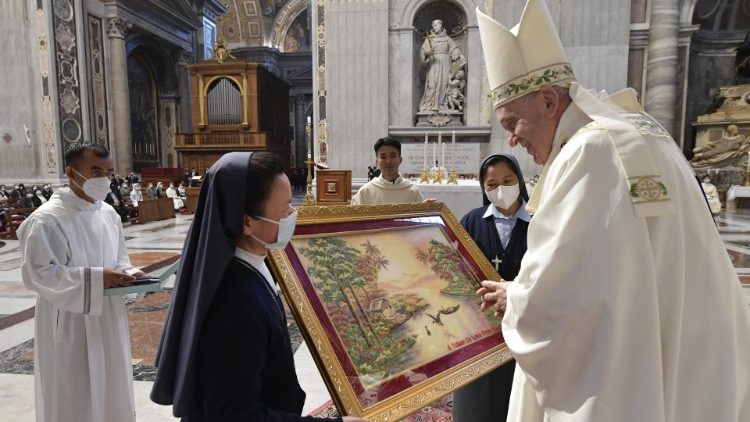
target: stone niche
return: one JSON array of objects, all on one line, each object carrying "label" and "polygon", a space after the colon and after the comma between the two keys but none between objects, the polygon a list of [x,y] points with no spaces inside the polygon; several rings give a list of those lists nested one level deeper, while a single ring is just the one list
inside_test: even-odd
[{"label": "stone niche", "polygon": [[[417,127],[455,127],[464,126],[466,122],[464,116],[466,89],[469,72],[467,68],[467,21],[465,11],[457,4],[443,0],[423,4],[414,17],[413,61],[412,102],[417,113],[414,120]],[[437,35],[433,30],[434,21],[440,21],[441,29]],[[436,54],[424,55],[431,50]]]}]

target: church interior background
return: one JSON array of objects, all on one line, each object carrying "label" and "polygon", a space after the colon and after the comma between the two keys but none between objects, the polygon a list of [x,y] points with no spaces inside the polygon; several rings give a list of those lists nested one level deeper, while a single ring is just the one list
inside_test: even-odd
[{"label": "church interior background", "polygon": [[[501,151],[516,155],[527,178],[542,171],[522,149],[510,148],[493,114],[475,12],[477,7],[503,24],[517,23],[525,2],[521,0],[0,0],[0,184],[65,184],[63,153],[68,144],[87,140],[110,148],[118,175],[147,169],[191,168],[200,174],[225,151],[270,149],[282,153],[290,169],[305,169],[308,158],[333,169],[350,170],[354,190],[367,181],[368,166],[374,165],[372,145],[379,137],[390,136],[403,141],[403,175],[418,177],[426,159],[430,163],[442,154],[433,151],[439,138],[448,152],[448,164],[467,180],[476,177],[482,158]],[[742,282],[750,284],[750,217],[740,212],[750,193],[750,87],[750,0],[547,0],[579,82],[585,87],[610,92],[633,86],[645,107],[672,135],[701,178],[708,174],[726,207],[716,220]],[[33,293],[20,284],[20,260],[17,241],[0,238],[0,391],[13,392],[0,397],[0,414],[33,412],[33,402],[17,400],[25,393],[32,398],[33,344]],[[138,420],[165,420],[165,411],[147,400],[148,382],[153,379],[153,358],[169,296],[163,293],[129,306],[136,381]],[[180,214],[173,220],[126,227],[126,238],[133,260],[161,272],[177,257],[193,216]],[[425,91],[432,71],[420,53],[425,43],[448,47],[452,107],[435,112]],[[303,361],[301,379],[312,408],[325,403],[327,396],[312,361]],[[433,20],[440,19],[445,36],[429,36]],[[305,349],[298,330],[291,328],[295,350]]]}]

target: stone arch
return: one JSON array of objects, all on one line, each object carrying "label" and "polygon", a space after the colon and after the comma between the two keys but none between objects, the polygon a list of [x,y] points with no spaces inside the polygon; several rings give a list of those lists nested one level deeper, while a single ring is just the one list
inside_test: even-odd
[{"label": "stone arch", "polygon": [[[426,0],[411,2],[404,8],[399,24],[400,28],[408,28],[412,27],[416,15],[424,6],[438,0]],[[476,14],[471,12],[476,8],[475,4],[468,0],[444,0],[455,4],[464,11],[467,21],[467,27],[472,27],[477,26],[477,21]]]},{"label": "stone arch", "polygon": [[310,0],[291,0],[278,12],[274,21],[270,37],[271,46],[283,52],[284,40],[291,25],[300,13],[307,9]]},{"label": "stone arch", "polygon": [[154,73],[156,80],[158,89],[160,94],[176,94],[179,90],[179,83],[176,71],[176,64],[172,58],[173,55],[161,43],[146,35],[140,33],[128,38],[126,45],[126,57],[130,57],[134,53],[147,60]]},{"label": "stone arch", "polygon": [[691,24],[694,15],[694,11],[697,4],[700,0],[684,0],[680,8],[680,15],[679,22],[686,24]]}]

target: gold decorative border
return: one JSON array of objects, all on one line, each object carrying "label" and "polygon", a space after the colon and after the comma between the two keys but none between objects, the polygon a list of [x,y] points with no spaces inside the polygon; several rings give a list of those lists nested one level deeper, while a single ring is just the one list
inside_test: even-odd
[{"label": "gold decorative border", "polygon": [[[308,344],[312,346],[310,350],[336,406],[343,415],[363,416],[373,422],[382,422],[399,420],[422,407],[471,382],[512,359],[512,355],[504,344],[495,347],[458,365],[451,368],[432,378],[384,400],[364,410],[349,382],[341,364],[337,359],[334,350],[301,285],[300,281],[284,251],[271,251],[269,255],[272,272],[281,285],[284,294]],[[475,243],[443,203],[419,203],[411,204],[367,205],[357,206],[308,206],[299,208],[297,226],[308,226],[327,223],[412,218],[440,217],[447,227],[451,229],[485,276],[499,281],[499,276]]]}]

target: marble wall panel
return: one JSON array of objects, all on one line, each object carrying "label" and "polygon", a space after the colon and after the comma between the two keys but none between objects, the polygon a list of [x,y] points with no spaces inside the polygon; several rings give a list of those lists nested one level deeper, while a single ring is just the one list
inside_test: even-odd
[{"label": "marble wall panel", "polygon": [[106,75],[104,57],[104,37],[102,19],[92,15],[87,15],[88,42],[88,48],[90,95],[90,103],[91,139],[98,144],[109,148],[109,138],[107,102]]},{"label": "marble wall panel", "polygon": [[388,2],[384,0],[373,0],[349,1],[336,0],[327,2],[326,13],[326,113],[329,162],[333,168],[352,168],[354,178],[365,178],[368,165],[372,165],[374,156],[372,146],[377,139],[387,135],[388,123]]},{"label": "marble wall panel", "polygon": [[55,53],[57,72],[56,78],[58,90],[59,102],[60,127],[62,138],[65,145],[80,141],[84,138],[79,70],[78,44],[81,40],[77,33],[76,26],[76,7],[73,0],[56,0],[53,4],[53,29],[55,45]]},{"label": "marble wall panel", "polygon": [[[43,154],[44,148],[42,127],[38,124],[41,105],[38,87],[39,81],[37,39],[35,33],[37,20],[35,14],[36,4],[27,1],[9,0],[0,2],[0,19],[4,23],[0,27],[0,61],[2,68],[0,75],[0,149],[0,182],[39,180],[44,176],[44,167]],[[53,165],[52,170],[57,170]]]}]

